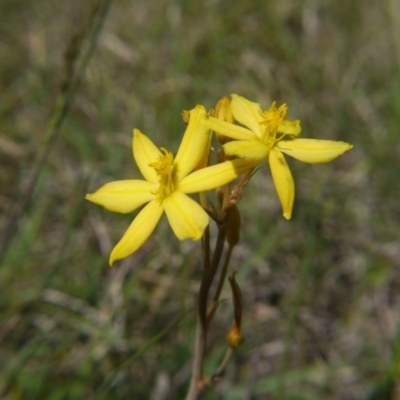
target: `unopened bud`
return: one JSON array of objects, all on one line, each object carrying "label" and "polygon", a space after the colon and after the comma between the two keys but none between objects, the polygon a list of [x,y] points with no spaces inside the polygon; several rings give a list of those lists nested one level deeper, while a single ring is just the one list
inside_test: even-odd
[{"label": "unopened bud", "polygon": [[184,123],[188,124],[190,119],[190,111],[186,110],[183,110],[181,114],[183,119]]},{"label": "unopened bud", "polygon": [[[234,124],[234,118],[230,107],[231,101],[228,97],[222,97],[217,103],[215,107],[214,116],[214,117],[226,122]],[[223,144],[230,140],[230,139],[225,136],[218,133],[216,133],[218,140],[221,144]]]},{"label": "unopened bud", "polygon": [[234,123],[234,118],[230,107],[231,101],[228,97],[223,97],[218,101],[216,105],[214,114],[215,118],[217,118],[223,121],[225,121],[229,123]]}]

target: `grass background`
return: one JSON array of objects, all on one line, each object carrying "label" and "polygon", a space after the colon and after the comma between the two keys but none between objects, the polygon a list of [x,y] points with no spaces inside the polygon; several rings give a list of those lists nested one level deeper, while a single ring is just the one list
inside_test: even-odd
[{"label": "grass background", "polygon": [[[107,265],[109,253],[133,217],[110,213],[84,201],[84,195],[108,181],[139,176],[131,155],[131,128],[138,127],[160,145],[176,150],[184,129],[180,112],[200,103],[211,109],[220,96],[237,93],[268,106],[272,100],[288,103],[291,119],[302,119],[303,136],[352,142],[355,149],[329,164],[312,166],[289,160],[296,183],[295,215],[289,223],[283,219],[267,166],[262,167],[248,186],[241,207],[243,223],[242,238],[233,262],[244,297],[244,341],[219,384],[203,396],[207,399],[399,399],[400,338],[399,323],[400,294],[400,169],[399,156],[400,96],[400,4],[395,0],[365,2],[360,0],[248,1],[209,0],[205,1],[108,1],[76,2],[4,0],[0,3],[0,236],[2,247],[0,271],[0,399],[182,399],[189,381],[191,349],[194,336],[194,308],[200,273],[198,243],[176,241],[165,222],[139,252],[110,269]],[[207,368],[210,373],[223,356],[225,335],[233,317],[228,287],[212,330]]]}]

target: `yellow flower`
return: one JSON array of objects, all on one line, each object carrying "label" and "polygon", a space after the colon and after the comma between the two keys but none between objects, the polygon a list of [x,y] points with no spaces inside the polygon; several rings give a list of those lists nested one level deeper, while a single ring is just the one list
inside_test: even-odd
[{"label": "yellow flower", "polygon": [[183,240],[189,238],[195,240],[200,239],[209,221],[209,216],[199,204],[190,198],[187,194],[210,190],[230,182],[249,168],[249,163],[244,160],[237,160],[226,162],[192,172],[200,160],[208,143],[209,137],[209,131],[204,123],[206,115],[204,107],[196,106],[190,113],[190,120],[175,159],[172,153],[163,148],[158,149],[149,138],[135,128],[133,138],[133,156],[145,180],[124,180],[111,182],[103,186],[94,193],[85,195],[87,200],[102,206],[111,211],[122,213],[129,213],[143,205],[148,203],[139,213],[129,227],[122,238],[113,249],[109,259],[110,266],[117,260],[124,258],[132,254],[142,246],[155,229],[164,211],[171,227],[178,239]]},{"label": "yellow flower", "polygon": [[286,119],[288,110],[285,104],[277,108],[274,101],[269,110],[263,111],[260,105],[235,94],[232,94],[231,108],[234,119],[243,126],[236,125],[208,116],[207,126],[219,134],[237,140],[226,143],[223,147],[226,155],[234,155],[253,162],[259,163],[268,159],[273,179],[283,211],[285,219],[291,219],[295,191],[293,178],[285,159],[284,153],[304,162],[311,163],[324,163],[332,160],[353,147],[348,143],[336,141],[309,139],[298,139],[301,129],[299,120],[290,121]]}]

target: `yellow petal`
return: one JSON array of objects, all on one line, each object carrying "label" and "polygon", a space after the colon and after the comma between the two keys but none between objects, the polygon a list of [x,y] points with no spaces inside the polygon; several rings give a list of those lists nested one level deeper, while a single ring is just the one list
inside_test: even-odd
[{"label": "yellow petal", "polygon": [[155,198],[155,191],[159,188],[157,184],[152,183],[141,180],[122,180],[108,183],[104,185],[92,194],[87,194],[86,199],[94,203],[104,207],[110,211],[122,213],[128,213],[133,211],[137,208]]},{"label": "yellow petal", "polygon": [[201,238],[205,229],[209,222],[209,216],[199,204],[183,193],[176,191],[172,195],[165,198],[163,203],[167,217],[172,229],[179,240],[190,239],[197,240]]},{"label": "yellow petal", "polygon": [[241,140],[257,140],[258,136],[250,130],[246,128],[226,122],[213,117],[208,117],[206,120],[207,127],[219,134],[223,135],[232,139]]},{"label": "yellow petal", "polygon": [[177,179],[178,181],[182,179],[196,167],[203,155],[209,138],[209,130],[205,123],[206,112],[203,106],[197,105],[194,109],[190,111],[190,119],[175,159],[174,164],[177,165]]},{"label": "yellow petal", "polygon": [[161,152],[147,136],[142,133],[137,129],[134,129],[133,134],[133,155],[136,162],[140,171],[145,179],[150,182],[157,183],[159,182],[159,177],[154,168],[150,167],[149,164],[156,162],[162,154]]},{"label": "yellow petal", "polygon": [[117,260],[127,257],[135,252],[145,243],[156,227],[163,213],[164,209],[158,200],[154,200],[145,206],[135,218],[122,238],[113,249],[110,256],[109,263],[111,266]]},{"label": "yellow petal", "polygon": [[295,139],[287,141],[283,140],[277,143],[276,146],[280,151],[301,161],[309,163],[323,163],[328,162],[339,156],[353,147],[353,146],[345,142],[324,140],[308,139]]},{"label": "yellow petal", "polygon": [[278,132],[280,132],[297,136],[301,133],[301,125],[300,120],[295,120],[291,121],[287,120],[285,120],[279,125]]},{"label": "yellow petal", "polygon": [[236,156],[257,162],[261,162],[267,158],[270,149],[261,142],[257,140],[251,141],[232,141],[227,143],[223,146],[225,154],[232,156]]},{"label": "yellow petal", "polygon": [[232,94],[231,110],[235,119],[241,124],[247,127],[252,131],[260,138],[263,136],[264,128],[260,123],[264,121],[263,111],[259,103],[252,102],[242,97],[235,94]]},{"label": "yellow petal", "polygon": [[290,219],[292,212],[295,193],[294,181],[292,175],[285,159],[282,153],[275,148],[270,151],[269,159],[269,163],[273,179],[277,192],[283,211],[283,215],[286,219]]},{"label": "yellow petal", "polygon": [[220,187],[233,180],[237,177],[256,165],[255,163],[244,159],[237,159],[232,161],[228,161],[212,166],[196,171],[186,177],[179,183],[178,190],[184,193],[196,193]]},{"label": "yellow petal", "polygon": [[211,148],[212,135],[210,130],[208,130],[207,137],[207,142],[205,147],[201,158],[198,163],[195,167],[195,170],[201,169],[207,167],[209,160],[209,155]]}]

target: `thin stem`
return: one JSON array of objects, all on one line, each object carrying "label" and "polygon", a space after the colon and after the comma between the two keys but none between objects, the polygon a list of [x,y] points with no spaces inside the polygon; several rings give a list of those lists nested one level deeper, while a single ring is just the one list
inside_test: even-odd
[{"label": "thin stem", "polygon": [[221,259],[223,251],[226,238],[227,230],[226,230],[229,214],[226,214],[222,223],[218,227],[219,229],[216,244],[211,263],[209,270],[204,270],[203,278],[200,286],[199,295],[199,310],[200,320],[203,325],[207,328],[207,320],[206,322],[207,311],[208,295],[210,289]]},{"label": "thin stem", "polygon": [[192,367],[192,373],[190,385],[185,400],[197,400],[204,388],[203,388],[201,383],[203,375],[203,370],[205,347],[205,338],[204,336],[205,332],[204,327],[200,320],[199,315],[197,318],[195,343],[194,350],[194,357]]},{"label": "thin stem", "polygon": [[213,298],[213,300],[208,310],[207,317],[207,321],[209,324],[213,317],[217,307],[219,300],[219,299],[226,276],[229,264],[233,250],[233,246],[229,246],[229,247],[226,254],[224,263],[219,279],[217,288]]},{"label": "thin stem", "polygon": [[224,374],[225,370],[226,367],[231,358],[234,353],[234,349],[233,349],[230,347],[229,347],[226,352],[224,357],[221,363],[218,367],[214,374],[211,377],[211,381],[214,382]]},{"label": "thin stem", "polygon": [[203,273],[202,280],[200,285],[197,322],[196,331],[196,339],[194,349],[194,355],[191,380],[188,392],[185,399],[188,400],[197,400],[202,392],[207,386],[207,380],[204,380],[203,371],[205,348],[208,327],[207,314],[208,295],[214,278],[222,257],[227,231],[227,224],[229,216],[227,212],[218,226],[218,235],[211,263],[208,268],[203,268]]},{"label": "thin stem", "polygon": [[[196,334],[194,348],[194,354],[191,379],[188,392],[185,400],[196,400],[201,392],[200,385],[202,379],[205,347],[205,333],[204,324],[201,323],[199,313],[197,313]],[[210,248],[210,237],[209,226],[207,226],[202,238],[203,258],[204,267],[203,268],[203,281],[207,272],[210,268],[211,249]],[[203,208],[207,208],[208,203],[207,202],[206,194],[202,191],[199,195],[200,199],[200,203]]]},{"label": "thin stem", "polygon": [[210,266],[210,260],[211,256],[210,251],[210,234],[209,227],[206,227],[202,240],[203,253],[204,261],[204,268],[205,270],[209,270]]},{"label": "thin stem", "polygon": [[[205,230],[204,234],[202,238],[202,243],[204,262],[204,269],[207,270],[210,268],[211,251],[210,246],[210,233],[209,226],[207,226]],[[199,196],[200,200],[200,203],[203,208],[206,209],[208,205],[207,197],[205,192],[200,192]]]}]

